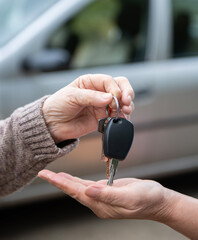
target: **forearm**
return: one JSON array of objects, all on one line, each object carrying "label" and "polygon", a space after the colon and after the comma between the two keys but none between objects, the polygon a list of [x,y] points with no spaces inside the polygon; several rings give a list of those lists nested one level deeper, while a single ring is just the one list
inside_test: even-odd
[{"label": "forearm", "polygon": [[193,198],[179,193],[171,190],[167,189],[168,193],[166,202],[164,210],[165,211],[160,220],[160,222],[161,222],[169,226],[192,240],[197,240],[198,238],[198,199]]},{"label": "forearm", "polygon": [[36,176],[38,172],[46,166],[50,162],[57,158],[62,156],[72,150],[75,146],[76,142],[62,148],[58,148],[51,137],[46,125],[42,112],[42,106],[45,99],[44,98],[18,109],[12,114],[10,118],[0,122],[0,196],[8,194],[23,186]]}]

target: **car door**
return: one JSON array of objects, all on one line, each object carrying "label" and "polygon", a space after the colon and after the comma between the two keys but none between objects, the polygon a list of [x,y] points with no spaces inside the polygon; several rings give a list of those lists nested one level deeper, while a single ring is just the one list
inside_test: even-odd
[{"label": "car door", "polygon": [[159,121],[155,127],[161,128],[155,138],[155,146],[156,158],[160,161],[165,161],[168,173],[174,173],[180,171],[188,171],[197,170],[198,166],[198,147],[197,143],[198,135],[198,110],[197,106],[198,100],[198,23],[198,5],[197,1],[193,1],[171,0],[169,9],[171,18],[170,31],[171,42],[172,48],[170,57],[171,58],[158,63],[155,68],[156,86],[159,90],[162,103],[159,116]]}]

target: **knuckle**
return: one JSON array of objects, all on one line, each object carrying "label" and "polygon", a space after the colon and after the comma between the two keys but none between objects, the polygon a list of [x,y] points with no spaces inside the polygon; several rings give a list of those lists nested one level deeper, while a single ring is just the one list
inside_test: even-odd
[{"label": "knuckle", "polygon": [[121,76],[119,77],[121,81],[129,82],[128,78],[125,77],[125,76]]},{"label": "knuckle", "polygon": [[89,81],[91,81],[94,76],[94,75],[89,73],[89,74],[84,75],[84,78]]},{"label": "knuckle", "polygon": [[67,101],[72,105],[76,105],[77,102],[78,104],[78,99],[81,97],[79,95],[71,94],[67,96]]},{"label": "knuckle", "polygon": [[78,87],[81,88],[85,88],[85,86],[84,82],[85,82],[87,78],[86,75],[83,75],[79,77],[78,80],[78,84],[79,82]]},{"label": "knuckle", "polygon": [[94,74],[85,74],[80,76],[76,79],[77,81],[77,86],[82,89],[82,88],[85,89],[86,89],[85,83],[87,82],[91,82],[93,78]]}]

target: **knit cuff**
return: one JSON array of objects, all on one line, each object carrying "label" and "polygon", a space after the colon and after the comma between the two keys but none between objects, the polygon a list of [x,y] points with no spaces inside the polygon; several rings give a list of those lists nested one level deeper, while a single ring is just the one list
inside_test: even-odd
[{"label": "knit cuff", "polygon": [[67,154],[71,151],[76,147],[78,143],[78,138],[72,141],[68,141],[68,144],[61,146],[61,148],[56,145],[46,125],[42,109],[44,101],[49,97],[46,96],[34,102],[23,107],[21,114],[21,117],[19,121],[20,129],[23,139],[24,144],[31,149],[35,160],[46,160],[47,163],[66,154]]}]

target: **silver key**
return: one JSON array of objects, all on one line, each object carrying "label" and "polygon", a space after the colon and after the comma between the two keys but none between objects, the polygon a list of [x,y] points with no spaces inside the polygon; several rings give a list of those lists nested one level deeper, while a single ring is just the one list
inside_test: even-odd
[{"label": "silver key", "polygon": [[110,168],[110,175],[108,180],[107,185],[111,186],[113,183],[114,177],[116,172],[116,168],[117,170],[119,160],[113,158],[111,161]]}]

